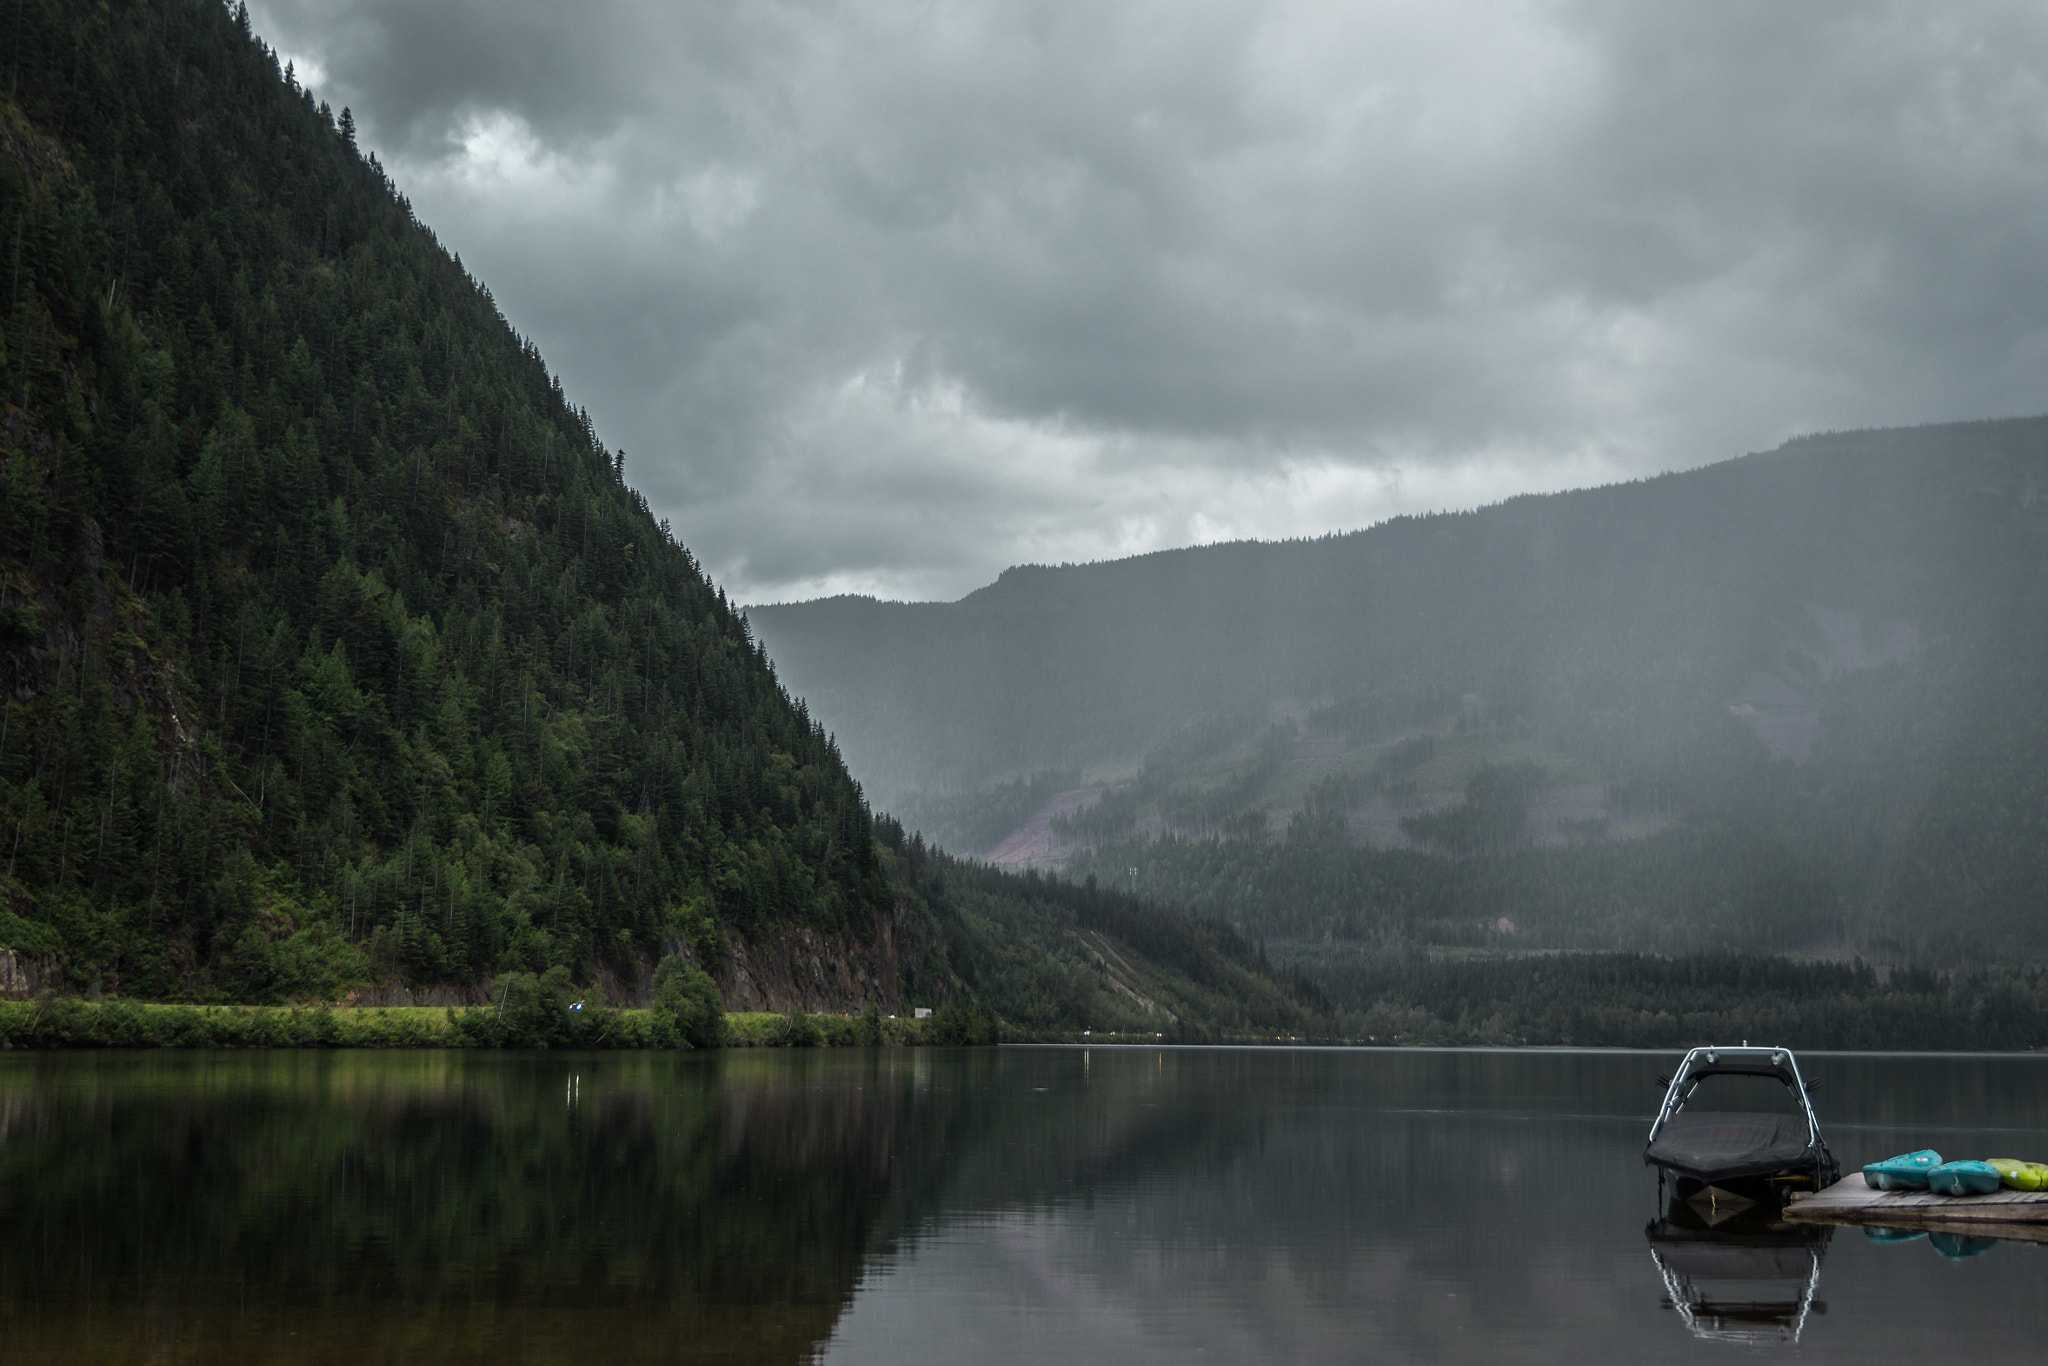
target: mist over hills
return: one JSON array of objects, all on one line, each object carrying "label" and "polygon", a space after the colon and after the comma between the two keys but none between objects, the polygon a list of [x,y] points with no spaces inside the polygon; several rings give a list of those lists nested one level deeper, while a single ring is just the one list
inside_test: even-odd
[{"label": "mist over hills", "polygon": [[1642,482],[1514,501],[1472,513],[1406,519],[1316,542],[1223,544],[1087,566],[1019,568],[955,604],[898,604],[843,598],[748,611],[784,680],[835,734],[853,769],[896,810],[955,849],[1048,863],[1225,915],[1293,959],[1329,963],[1370,947],[1747,949],[1963,962],[2037,957],[2048,876],[2048,692],[2048,419],[1808,436],[1772,452]]}]

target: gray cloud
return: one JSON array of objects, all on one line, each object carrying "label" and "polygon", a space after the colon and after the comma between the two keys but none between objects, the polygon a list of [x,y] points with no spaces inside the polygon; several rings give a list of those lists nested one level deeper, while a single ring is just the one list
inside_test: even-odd
[{"label": "gray cloud", "polygon": [[419,209],[549,356],[654,503],[722,580],[753,601],[847,588],[910,596],[955,595],[1017,560],[1092,558],[1223,536],[1319,533],[1413,510],[1697,464],[1812,430],[2039,411],[2048,345],[2048,16],[2027,5],[1456,3],[745,4],[726,6],[476,0],[260,0],[257,25],[334,104],[347,103]]}]

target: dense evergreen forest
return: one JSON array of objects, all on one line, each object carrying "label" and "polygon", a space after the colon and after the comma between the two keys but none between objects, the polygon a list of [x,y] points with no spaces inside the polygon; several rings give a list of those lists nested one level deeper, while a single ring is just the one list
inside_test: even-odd
[{"label": "dense evergreen forest", "polygon": [[890,907],[863,800],[821,727],[785,698],[739,617],[623,481],[623,468],[540,361],[353,143],[348,112],[314,107],[236,17],[192,3],[24,6],[0,186],[9,246],[7,480],[0,505],[7,698],[0,748],[9,834],[4,886],[78,981],[151,996],[210,986],[238,995],[323,990],[382,961],[427,982],[650,956],[696,907],[749,934],[787,917],[832,928],[864,923]]},{"label": "dense evergreen forest", "polygon": [[1706,1042],[1753,1039],[1810,1049],[1887,1050],[2037,1050],[2048,1047],[2048,970],[1997,968],[1972,972],[1880,971],[1862,963],[1814,963],[1735,953],[1700,953],[1674,957],[1629,954],[1473,955],[1363,954],[1344,964],[1326,960],[1317,974],[1348,1034],[1375,1043],[1494,1045],[1535,1044],[1678,1049]]},{"label": "dense evergreen forest", "polygon": [[[0,949],[59,989],[163,999],[271,1001],[408,985],[471,1001],[508,973],[646,997],[655,962],[674,956],[787,1007],[983,998],[1000,1011],[1074,1029],[1136,1016],[1202,1026],[1258,1015],[1299,1021],[1302,1007],[1258,970],[1218,975],[1251,952],[1224,926],[1197,934],[1210,957],[1109,968],[1110,943],[1062,949],[1067,931],[1145,937],[1158,909],[1123,903],[1108,922],[1083,891],[958,871],[876,820],[825,729],[782,689],[748,625],[625,480],[627,466],[377,165],[355,147],[352,112],[319,105],[251,32],[246,10],[207,0],[26,1],[8,18],[13,98],[0,100],[0,230],[5,233],[0,511]],[[773,975],[776,946],[795,943],[840,986]],[[1153,978],[1160,1005],[1139,1007],[1123,978]]]},{"label": "dense evergreen forest", "polygon": [[1275,971],[1266,956],[1219,918],[1171,909],[1088,879],[1084,884],[1027,871],[1020,876],[930,848],[891,817],[877,823],[904,892],[920,905],[950,908],[937,918],[945,927],[949,960],[1023,1037],[1059,1037],[1085,1021],[1093,1030],[1157,1035],[1185,1043],[1227,1038],[1332,1037],[1337,1028],[1322,990],[1298,971]]}]

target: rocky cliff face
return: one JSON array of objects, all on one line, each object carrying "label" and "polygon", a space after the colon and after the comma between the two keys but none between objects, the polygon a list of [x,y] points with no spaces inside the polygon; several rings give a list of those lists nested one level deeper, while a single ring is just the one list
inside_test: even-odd
[{"label": "rocky cliff face", "polygon": [[[908,907],[900,903],[892,916],[878,919],[870,933],[795,928],[749,940],[734,938],[726,961],[713,972],[728,1010],[785,1012],[794,1009],[815,1012],[858,1013],[871,1004],[885,1014],[907,1013],[903,984],[907,965],[911,979],[922,980],[929,953],[926,932],[910,921]],[[366,1006],[438,1006],[458,1008],[487,1005],[496,999],[495,985],[490,980],[473,986],[385,984],[352,992],[348,1003]],[[644,1008],[654,1004],[653,965],[643,960],[632,973],[598,967],[592,996],[613,1007]],[[15,955],[0,953],[0,997],[16,999],[34,995],[33,984],[14,995],[6,969]],[[695,962],[687,944],[678,939],[670,949]],[[33,983],[33,973],[24,966],[21,973]],[[931,994],[943,999],[945,986]]]},{"label": "rocky cliff face", "polygon": [[943,934],[913,899],[897,898],[890,916],[879,917],[864,931],[825,932],[810,928],[794,928],[751,940],[735,940],[728,958],[714,973],[729,1011],[782,1011],[796,1009],[854,1014],[872,1005],[885,1014],[908,1014],[913,1006],[936,1006],[949,999],[961,984],[943,949]]},{"label": "rocky cliff face", "polygon": [[[726,959],[711,970],[729,1011],[858,1013],[872,1005],[885,1014],[908,1014],[912,1005],[938,1005],[953,992],[953,976],[938,960],[938,936],[907,901],[898,900],[890,916],[878,917],[869,929],[831,932],[805,927],[785,929],[751,939],[733,937]],[[653,963],[643,961],[631,975],[598,968],[594,994],[609,1006],[644,1008],[654,1004]],[[365,995],[362,1004],[474,1005],[494,1000],[490,983],[474,989],[389,987],[374,1001]],[[688,960],[698,961],[687,942],[678,935],[665,947]]]},{"label": "rocky cliff face", "polygon": [[[872,1004],[885,1014],[903,1013],[902,982],[903,953],[899,948],[899,922],[905,918],[905,908],[899,903],[895,916],[878,918],[872,935],[864,938],[849,932],[830,934],[803,927],[748,943],[735,943],[730,958],[717,977],[729,1011],[786,1011],[793,1008],[813,1011],[858,1012]],[[920,937],[909,932],[901,937],[917,948],[912,957],[922,959]]]},{"label": "rocky cliff face", "polygon": [[[910,1005],[935,1005],[951,994],[952,977],[935,963],[936,937],[906,902],[898,901],[891,915],[878,918],[870,930],[829,933],[810,928],[791,929],[750,940],[734,939],[727,959],[714,973],[728,1010],[785,1012],[791,1009],[856,1014],[872,1004],[885,1014],[907,1014]],[[393,980],[349,991],[343,1004],[368,1007],[487,1007],[498,998],[496,979],[472,984],[404,984]],[[28,1000],[59,979],[54,961],[0,948],[0,1000]],[[644,961],[629,973],[598,967],[592,996],[610,1006],[644,1008],[653,1004],[653,963]],[[687,944],[678,938],[669,949],[695,961]],[[929,989],[911,988],[915,1001],[906,999],[906,981]]]},{"label": "rocky cliff face", "polygon": [[25,1000],[36,996],[46,982],[55,982],[54,964],[46,959],[39,959],[8,949],[0,949],[0,1000]]}]

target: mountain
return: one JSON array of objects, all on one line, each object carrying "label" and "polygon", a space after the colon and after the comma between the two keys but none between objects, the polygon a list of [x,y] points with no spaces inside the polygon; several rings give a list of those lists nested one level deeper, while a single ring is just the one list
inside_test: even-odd
[{"label": "mountain", "polygon": [[1093,565],[1015,568],[960,602],[905,604],[846,598],[748,610],[786,681],[836,735],[854,770],[916,826],[964,852],[1054,865],[1226,917],[1288,961],[1333,963],[1363,952],[1431,945],[1466,951],[1743,949],[1955,963],[2039,959],[2048,855],[2048,476],[2048,419],[1810,436],[1776,450],[1681,474],[1382,525],[1310,542],[1221,544]]},{"label": "mountain", "polygon": [[[14,13],[13,97],[0,101],[0,229],[7,237],[6,313],[0,316],[0,812],[0,987],[207,1000],[479,1000],[503,973],[556,971],[616,999],[645,999],[654,961],[676,953],[715,972],[729,1004],[754,1008],[889,1008],[968,995],[1052,1025],[1300,1019],[1303,1011],[1226,928],[1157,973],[1127,938],[1186,918],[1011,879],[965,887],[892,825],[884,833],[824,728],[781,687],[745,621],[625,480],[624,453],[609,451],[540,359],[353,140],[353,115],[318,103],[250,32],[247,12],[207,0],[26,0]],[[1004,996],[997,959],[1062,974],[1059,1009]]]}]

